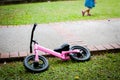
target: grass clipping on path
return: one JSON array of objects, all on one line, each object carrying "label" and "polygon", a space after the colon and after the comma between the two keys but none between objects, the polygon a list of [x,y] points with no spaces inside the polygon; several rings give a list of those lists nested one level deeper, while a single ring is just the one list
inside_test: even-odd
[{"label": "grass clipping on path", "polygon": [[0,25],[15,25],[28,24],[32,24],[36,22],[37,23],[48,23],[55,22],[72,21],[83,20],[100,19],[119,18],[120,18],[120,12],[119,8],[120,8],[119,0],[97,0],[96,7],[91,10],[91,12],[92,16],[85,16],[83,17],[81,13],[82,10],[85,9],[84,4],[84,0],[76,0],[74,1],[61,1],[53,2],[35,3],[24,4],[10,5],[0,6]]},{"label": "grass clipping on path", "polygon": [[108,54],[108,53],[104,55],[92,56],[90,61],[86,62],[74,62],[70,60],[65,62],[64,62],[57,58],[47,58],[49,62],[50,66],[48,70],[44,72],[40,73],[34,74],[28,72],[24,69],[23,64],[22,62],[13,62],[4,64],[0,64],[0,80],[120,80],[120,53],[114,54]]}]

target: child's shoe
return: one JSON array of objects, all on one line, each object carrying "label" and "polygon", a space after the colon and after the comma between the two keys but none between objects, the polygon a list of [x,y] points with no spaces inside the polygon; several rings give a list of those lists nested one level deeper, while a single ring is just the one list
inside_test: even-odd
[{"label": "child's shoe", "polygon": [[91,14],[86,15],[89,16],[91,16]]}]

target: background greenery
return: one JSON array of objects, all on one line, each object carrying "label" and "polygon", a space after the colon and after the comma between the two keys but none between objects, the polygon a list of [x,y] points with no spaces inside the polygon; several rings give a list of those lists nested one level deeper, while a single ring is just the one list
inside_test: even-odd
[{"label": "background greenery", "polygon": [[115,53],[117,54],[111,53],[107,53],[103,55],[97,55],[92,56],[90,61],[86,62],[74,62],[70,60],[65,62],[64,62],[57,58],[47,58],[49,62],[50,66],[48,70],[44,72],[35,74],[27,72],[24,68],[22,62],[13,62],[4,64],[0,64],[0,80],[120,80],[120,53]]},{"label": "background greenery", "polygon": [[0,2],[0,6],[1,5],[14,4],[27,3],[37,2],[41,2],[54,1],[70,1],[68,0],[1,0]]},{"label": "background greenery", "polygon": [[81,14],[81,12],[84,8],[85,10],[84,4],[84,0],[78,0],[76,1],[64,1],[50,2],[36,3],[22,4],[14,5],[10,5],[0,6],[0,25],[13,25],[28,24],[32,24],[36,22],[37,23],[46,23],[55,22],[72,21],[82,20],[95,19],[93,20],[100,19],[104,19],[115,18],[119,18],[120,16],[120,9],[119,11],[120,5],[119,0],[97,0],[96,7],[91,10],[92,16],[88,17],[89,16],[84,16],[84,18]]}]

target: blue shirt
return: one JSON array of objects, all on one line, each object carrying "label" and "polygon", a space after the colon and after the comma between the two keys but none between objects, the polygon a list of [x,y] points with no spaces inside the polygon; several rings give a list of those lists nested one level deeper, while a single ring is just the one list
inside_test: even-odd
[{"label": "blue shirt", "polygon": [[94,0],[85,0],[85,6],[89,8],[91,8],[95,7],[95,3]]}]

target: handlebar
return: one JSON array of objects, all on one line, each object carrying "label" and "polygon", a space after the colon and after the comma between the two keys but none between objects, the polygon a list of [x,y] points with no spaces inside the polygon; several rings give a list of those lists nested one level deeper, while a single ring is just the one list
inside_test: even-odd
[{"label": "handlebar", "polygon": [[34,32],[37,25],[36,23],[35,23],[32,29],[31,35],[30,46],[30,53],[32,53],[32,45]]}]

